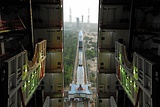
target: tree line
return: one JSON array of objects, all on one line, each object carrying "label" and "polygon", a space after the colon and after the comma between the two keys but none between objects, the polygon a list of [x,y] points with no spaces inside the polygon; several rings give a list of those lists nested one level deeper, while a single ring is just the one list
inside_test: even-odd
[{"label": "tree line", "polygon": [[69,86],[69,85],[72,81],[73,72],[74,68],[74,65],[76,53],[77,45],[78,33],[73,31],[64,31],[64,85],[65,87]]}]

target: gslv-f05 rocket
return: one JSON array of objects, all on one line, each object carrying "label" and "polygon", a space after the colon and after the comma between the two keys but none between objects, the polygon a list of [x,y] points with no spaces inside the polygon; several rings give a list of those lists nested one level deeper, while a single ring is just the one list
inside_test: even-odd
[{"label": "gslv-f05 rocket", "polygon": [[83,90],[83,85],[85,84],[84,79],[84,69],[83,64],[84,66],[83,61],[83,50],[84,52],[83,47],[83,33],[81,30],[78,35],[78,43],[79,41],[78,45],[79,43],[78,50],[78,60],[77,75],[77,80],[76,84],[78,85],[78,89],[76,90]]}]

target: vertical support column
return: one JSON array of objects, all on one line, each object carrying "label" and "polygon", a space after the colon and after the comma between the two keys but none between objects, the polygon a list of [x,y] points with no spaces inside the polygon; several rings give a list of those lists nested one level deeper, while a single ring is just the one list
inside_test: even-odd
[{"label": "vertical support column", "polygon": [[160,55],[160,45],[158,45],[158,53],[156,54]]},{"label": "vertical support column", "polygon": [[22,88],[20,87],[19,89],[21,101],[22,103],[22,107],[26,107],[25,104],[24,97],[22,92]]},{"label": "vertical support column", "polygon": [[120,87],[116,90],[118,91],[117,102],[117,106],[120,107],[124,107],[125,98],[125,94],[123,89],[124,88]]},{"label": "vertical support column", "polygon": [[110,12],[110,21],[111,23],[115,23],[115,12],[117,8],[109,8]]},{"label": "vertical support column", "polygon": [[123,94],[125,94],[124,97],[124,107],[133,107],[133,105],[129,98],[128,97],[126,93]]},{"label": "vertical support column", "polygon": [[1,28],[3,26],[2,21],[3,23],[1,16],[1,12],[0,14],[0,26]]},{"label": "vertical support column", "polygon": [[138,107],[138,104],[140,96],[141,88],[139,86],[138,92],[136,98],[135,106],[133,107]]},{"label": "vertical support column", "polygon": [[26,107],[37,107],[36,102],[36,93],[34,93],[32,97],[29,101]]},{"label": "vertical support column", "polygon": [[33,54],[34,50],[33,52],[34,48],[34,41],[33,28],[32,14],[32,11],[31,0],[30,0],[27,2],[27,6],[28,18],[28,26],[29,40],[29,48],[30,46],[29,55],[29,60],[31,60],[33,56],[34,52]]},{"label": "vertical support column", "polygon": [[5,49],[4,42],[1,42],[1,48],[2,54],[5,54]]},{"label": "vertical support column", "polygon": [[124,91],[124,107],[127,107],[128,102],[127,101],[127,95]]},{"label": "vertical support column", "polygon": [[135,31],[134,27],[135,29],[135,0],[132,0],[131,5],[131,10],[130,19],[129,32],[129,50],[128,55],[129,53],[128,58],[130,62],[132,59],[131,52],[132,54],[132,43],[134,42],[132,42],[134,34],[134,29]]}]

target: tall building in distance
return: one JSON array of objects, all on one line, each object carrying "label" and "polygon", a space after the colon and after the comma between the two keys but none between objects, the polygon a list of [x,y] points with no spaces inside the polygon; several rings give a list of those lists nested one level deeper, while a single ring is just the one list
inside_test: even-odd
[{"label": "tall building in distance", "polygon": [[79,17],[76,17],[76,25],[78,31],[80,28],[80,24]]}]

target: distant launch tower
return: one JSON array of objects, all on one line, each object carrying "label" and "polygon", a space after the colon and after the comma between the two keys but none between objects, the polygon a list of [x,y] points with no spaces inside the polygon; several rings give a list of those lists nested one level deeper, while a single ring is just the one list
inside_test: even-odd
[{"label": "distant launch tower", "polygon": [[72,30],[72,11],[70,7],[69,10],[69,26]]},{"label": "distant launch tower", "polygon": [[69,9],[69,21],[71,24],[72,20],[72,12],[70,7]]},{"label": "distant launch tower", "polygon": [[81,28],[83,31],[83,16],[84,18],[83,14],[82,17]]},{"label": "distant launch tower", "polygon": [[88,31],[89,33],[90,25],[90,8],[88,8],[88,21],[87,28],[88,26]]},{"label": "distant launch tower", "polygon": [[88,25],[90,22],[90,8],[88,8]]},{"label": "distant launch tower", "polygon": [[83,14],[82,16],[82,24],[83,22]]}]

